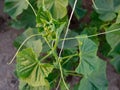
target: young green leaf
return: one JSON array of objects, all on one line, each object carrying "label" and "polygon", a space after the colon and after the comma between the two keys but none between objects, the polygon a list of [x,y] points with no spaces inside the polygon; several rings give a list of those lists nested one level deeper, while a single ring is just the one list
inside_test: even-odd
[{"label": "young green leaf", "polygon": [[37,24],[37,28],[38,27],[46,28],[44,27],[48,28],[48,26],[51,30],[53,25],[52,26],[53,23],[53,19],[50,12],[47,10],[45,10],[41,7],[38,11],[36,19]]},{"label": "young green leaf", "polygon": [[[46,9],[50,10],[52,15],[55,19],[60,19],[64,17],[65,17],[65,16],[67,13],[67,8],[66,8],[68,4],[68,0],[44,0],[44,4]],[[37,5],[39,9],[43,4],[43,0],[38,0],[37,4],[39,5]]]}]

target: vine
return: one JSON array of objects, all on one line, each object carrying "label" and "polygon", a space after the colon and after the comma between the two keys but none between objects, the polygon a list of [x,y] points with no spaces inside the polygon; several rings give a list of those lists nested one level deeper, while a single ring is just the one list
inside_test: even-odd
[{"label": "vine", "polygon": [[[120,27],[118,7],[114,5],[114,9],[112,12],[109,8],[111,7],[106,8],[106,3],[111,5],[118,1],[112,1],[112,4],[106,1],[101,0],[92,0],[94,10],[92,15],[97,18],[91,18],[92,20],[87,24],[89,25],[84,24],[78,28],[81,31],[77,31],[76,26],[73,31],[69,29],[72,24],[71,22],[72,18],[76,18],[79,22],[79,17],[82,18],[81,11],[84,17],[85,15],[85,11],[80,4],[83,2],[80,0],[64,0],[64,4],[62,0],[36,0],[38,1],[30,0],[24,0],[18,1],[20,0],[13,1],[11,0],[9,1],[5,0],[5,10],[11,17],[14,23],[12,24],[20,26],[23,24],[24,28],[28,28],[24,33],[15,40],[15,45],[18,49],[12,59],[8,64],[11,64],[16,57],[16,75],[20,81],[19,90],[50,90],[54,89],[59,90],[69,90],[72,88],[72,90],[96,90],[98,89],[107,90],[108,84],[106,76],[106,62],[102,60],[97,56],[97,52],[104,54],[104,51],[99,51],[98,47],[100,42],[99,40],[104,39],[100,37],[97,37],[101,35],[105,35],[104,40],[105,45],[102,46],[102,49],[104,49],[104,46],[110,47],[108,51],[109,52],[105,52],[106,57],[112,56],[113,58],[112,63],[119,72],[119,70],[114,61],[114,53],[119,46],[120,41],[117,42],[117,44],[114,43],[119,37]],[[66,81],[68,76],[77,77],[81,80],[76,82],[78,83],[72,87],[70,85],[70,82]],[[69,20],[68,17],[67,11],[68,12],[67,8],[68,6],[72,8]],[[29,21],[30,17],[35,17],[31,19],[35,25],[30,25]],[[26,14],[29,19],[23,20]],[[14,6],[10,6],[11,8],[10,10],[7,5],[16,5]],[[111,40],[108,39],[113,36],[115,37]],[[17,17],[21,18],[20,22]],[[98,3],[103,3],[104,1],[104,5],[100,4]],[[90,27],[92,29],[89,33]],[[120,5],[120,1],[119,3],[118,5]],[[119,56],[119,54],[116,55]]]}]

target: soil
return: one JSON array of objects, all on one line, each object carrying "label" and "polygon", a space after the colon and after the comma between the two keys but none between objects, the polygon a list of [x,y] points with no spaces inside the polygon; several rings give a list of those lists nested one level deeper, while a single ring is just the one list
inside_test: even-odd
[{"label": "soil", "polygon": [[[16,50],[14,47],[13,43],[15,38],[20,34],[21,34],[22,31],[18,30],[16,30],[12,28],[8,25],[9,17],[7,14],[3,13],[4,1],[5,0],[0,0],[0,90],[18,90],[18,81],[14,74],[15,67],[15,63],[14,63],[10,65],[7,64],[7,62],[9,62],[13,56],[15,54]],[[109,83],[109,89],[107,90],[120,90],[120,75],[116,73],[115,69],[109,64],[109,60],[101,56],[105,61],[106,59],[107,65],[107,76]],[[86,8],[90,8],[88,4],[90,4],[92,3],[87,1],[89,0],[83,0],[83,6]],[[88,19],[87,20],[85,19],[82,21],[86,21],[88,20],[89,22],[89,18],[87,15]],[[88,12],[88,16],[89,14],[91,12]]]},{"label": "soil", "polygon": [[15,53],[16,51],[16,50],[13,45],[13,43],[14,39],[23,31],[19,31],[12,28],[8,25],[9,18],[7,14],[3,13],[3,10],[4,0],[0,0],[0,90],[18,90],[18,81],[14,74],[15,66],[15,64],[14,63],[10,65],[7,64],[11,59]]}]

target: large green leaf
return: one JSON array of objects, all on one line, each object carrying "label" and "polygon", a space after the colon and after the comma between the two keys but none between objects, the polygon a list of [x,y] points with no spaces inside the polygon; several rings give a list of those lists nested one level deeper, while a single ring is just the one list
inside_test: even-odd
[{"label": "large green leaf", "polygon": [[98,66],[98,68],[93,72],[86,78],[87,77],[83,77],[79,84],[76,86],[74,90],[108,90],[107,87],[108,87],[108,83],[106,77],[106,63],[104,61],[100,60],[99,59],[97,63],[99,63]]},{"label": "large green leaf", "polygon": [[120,0],[94,0],[95,2],[95,3],[94,7],[96,11],[100,14],[100,17],[99,18],[104,21],[108,21],[112,20],[116,17],[116,13],[118,13],[120,8]]},{"label": "large green leaf", "polygon": [[7,12],[13,19],[17,19],[15,18],[23,12],[23,10],[24,10],[28,8],[28,2],[27,4],[26,0],[5,0],[5,12]]},{"label": "large green leaf", "polygon": [[[106,34],[106,37],[107,41],[111,47],[112,49],[113,50],[114,50],[116,46],[120,43],[120,31],[116,31],[118,32],[114,32]],[[106,31],[119,30],[120,30],[120,24],[114,24],[110,26]]]},{"label": "large green leaf", "polygon": [[96,69],[98,65],[98,60],[99,60],[97,56],[96,57],[97,53],[97,49],[98,49],[96,44],[94,42],[87,38],[80,38],[82,39],[78,39],[79,47],[79,53],[80,51],[79,55],[80,61],[78,66],[75,71],[78,73],[82,74],[86,77],[90,74],[95,70],[96,70]]},{"label": "large green leaf", "polygon": [[[51,11],[53,17],[57,19],[62,18],[67,14],[67,10],[68,0],[44,0],[44,4],[47,9]],[[41,7],[42,6],[43,0],[38,0],[38,7]]]},{"label": "large green leaf", "polygon": [[96,44],[92,41],[86,37],[85,39],[85,36],[78,36],[83,38],[78,39],[79,45],[79,50],[80,54],[79,52],[80,61],[78,66],[75,71],[80,74],[83,74],[83,77],[79,84],[75,87],[75,90],[82,90],[80,89],[85,90],[107,90],[107,85],[108,87],[107,83],[106,74],[106,63],[98,58],[97,54],[97,50],[98,48]]},{"label": "large green leaf", "polygon": [[29,84],[29,85],[34,87],[43,86],[48,87],[49,85],[48,81],[44,78],[48,77],[49,73],[51,73],[52,69],[53,71],[53,66],[49,64],[45,64],[41,63],[40,62],[37,58],[34,51],[30,48],[26,48],[28,49],[25,49],[18,53],[17,58],[17,62],[16,69],[17,75],[20,79],[20,80],[24,81],[24,82]]},{"label": "large green leaf", "polygon": [[[8,13],[12,18],[11,23],[10,23],[12,27],[16,28],[17,29],[24,29],[25,27],[25,29],[29,27],[35,27],[36,22],[35,19],[36,21],[35,15],[33,11],[29,5],[28,7],[28,4],[26,0],[6,0],[5,3],[5,10],[4,11]],[[36,5],[34,0],[28,0],[34,8],[35,9],[36,9]]]},{"label": "large green leaf", "polygon": [[29,28],[31,28],[29,27],[35,28],[36,22],[36,18],[32,10],[31,11],[31,7],[29,5],[28,9],[24,10],[19,16],[20,17],[15,20],[12,20],[11,22],[11,26],[14,28],[19,29],[21,29],[24,28],[22,29],[26,28],[24,29]]}]

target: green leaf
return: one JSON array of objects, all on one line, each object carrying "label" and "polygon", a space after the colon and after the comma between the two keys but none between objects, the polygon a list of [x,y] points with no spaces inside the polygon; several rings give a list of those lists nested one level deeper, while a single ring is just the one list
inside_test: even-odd
[{"label": "green leaf", "polygon": [[[98,63],[97,63],[99,59],[98,60],[97,53],[97,49],[98,49],[96,44],[94,42],[87,38],[80,38],[82,39],[78,39],[79,47],[79,53],[80,51],[79,55],[80,61],[78,66],[75,71],[78,73],[82,74],[86,77],[90,74],[95,70],[96,70],[96,69],[98,65]],[[81,35],[80,37],[82,37]]]},{"label": "green leaf", "polygon": [[120,54],[113,57],[115,58],[112,59],[110,63],[112,64],[118,73],[120,73]]},{"label": "green leaf", "polygon": [[116,20],[116,24],[120,24],[120,12],[119,12]]},{"label": "green leaf", "polygon": [[[68,0],[44,0],[44,2],[45,8],[46,8],[51,11],[52,16],[56,19],[60,19],[64,17],[65,17],[66,13],[67,15],[67,10]],[[38,7],[40,8],[42,5],[43,0],[38,0]],[[64,3],[63,4],[63,2],[64,2]]]},{"label": "green leaf", "polygon": [[44,78],[48,77],[48,75],[52,72],[53,68],[53,66],[49,64],[41,63],[40,62],[37,58],[35,54],[31,48],[26,48],[28,49],[25,49],[18,53],[17,58],[17,62],[16,69],[17,75],[20,79],[20,80],[24,81],[24,82],[29,84],[29,85],[34,87],[43,86],[47,87],[49,86],[49,82]]},{"label": "green leaf", "polygon": [[47,10],[42,9],[44,8],[40,8],[38,11],[36,20],[37,22],[37,27],[40,27],[45,28],[46,26],[50,28],[51,29],[52,29],[52,25],[51,24],[53,23],[53,19],[50,12]]},{"label": "green leaf", "polygon": [[27,4],[26,0],[5,0],[5,10],[4,11],[8,13],[13,19],[17,19],[15,18],[23,12],[23,10],[24,10],[28,8],[28,2]]},{"label": "green leaf", "polygon": [[90,26],[91,27],[95,27],[99,30],[102,24],[103,26],[104,22],[99,19],[99,15],[94,11],[93,11],[90,16],[91,19],[89,27]]},{"label": "green leaf", "polygon": [[51,13],[47,10],[43,8],[40,8],[37,14],[37,21],[36,19],[37,23],[37,26],[44,37],[46,37],[48,41],[50,41],[56,38],[57,37],[59,37],[65,26],[66,22],[60,21],[61,20],[57,20],[53,18],[52,19]]},{"label": "green leaf", "polygon": [[116,13],[118,13],[120,8],[120,0],[94,0],[95,2],[94,9],[95,7],[96,12],[100,14],[100,19],[104,21],[109,21],[113,20],[116,16]]},{"label": "green leaf", "polygon": [[38,57],[39,55],[42,50],[42,43],[40,39],[37,40],[31,41],[30,41],[26,43],[27,45],[25,46],[32,48]]},{"label": "green leaf", "polygon": [[[78,20],[85,16],[85,15],[87,11],[88,10],[83,9],[82,6],[82,0],[78,0],[76,6],[74,13]],[[76,0],[69,0],[69,3],[72,8],[73,8],[74,4],[74,1]]]},{"label": "green leaf", "polygon": [[111,58],[110,62],[114,67],[119,74],[120,72],[120,43],[119,43],[112,52],[109,53],[109,56],[111,56]]},{"label": "green leaf", "polygon": [[15,20],[12,20],[11,22],[11,26],[14,28],[18,29],[22,29],[26,28],[24,29],[31,28],[29,27],[35,28],[36,22],[36,18],[32,10],[31,11],[31,7],[29,5],[28,9],[24,10],[19,16],[20,17]]},{"label": "green leaf", "polygon": [[33,87],[29,85],[23,81],[20,81],[19,90],[50,90],[49,87],[43,87],[41,86],[37,87]]},{"label": "green leaf", "polygon": [[[26,29],[24,33],[23,31],[23,34],[19,36],[15,39],[14,44],[18,49],[19,47],[23,42],[25,39],[34,34],[38,34],[39,33],[37,29],[35,28],[28,28],[27,31]],[[39,37],[34,37],[32,38],[27,42],[37,40],[38,38]],[[26,44],[25,45],[26,47]]]},{"label": "green leaf", "polygon": [[106,39],[106,36],[105,35],[101,35],[99,39],[100,44],[99,47],[100,45],[99,51],[102,55],[107,57],[109,52],[110,52],[111,48]]},{"label": "green leaf", "polygon": [[[48,51],[50,49],[44,39],[40,36],[36,36],[34,37],[33,37],[26,42],[23,47],[24,49],[25,47],[29,48],[29,47],[33,49],[33,51],[34,49],[36,53],[38,56],[38,49],[40,54],[40,52],[44,52],[44,53]],[[35,28],[28,28],[24,33],[16,38],[14,42],[15,47],[19,48],[21,44],[22,44],[24,40],[32,35],[36,34],[40,34],[40,32]],[[29,44],[31,45],[28,45]]]},{"label": "green leaf", "polygon": [[79,53],[80,51],[79,55],[80,61],[78,66],[75,71],[80,74],[83,74],[83,77],[79,84],[75,87],[75,90],[82,90],[80,89],[85,90],[107,90],[107,85],[108,87],[107,83],[106,74],[106,63],[98,58],[97,53],[98,46],[92,41],[83,35],[78,37],[83,37],[78,39],[79,47]]},{"label": "green leaf", "polygon": [[[25,29],[29,27],[35,27],[36,23],[36,17],[33,11],[26,1],[26,0],[6,0],[5,3],[5,12],[7,12],[12,18],[11,22],[10,23],[13,28],[20,29]],[[28,0],[30,2],[34,9],[36,9],[36,6],[35,1],[31,0]]]},{"label": "green leaf", "polygon": [[119,55],[120,53],[120,43],[119,43],[112,52],[109,53],[109,57],[110,56],[114,57]]},{"label": "green leaf", "polygon": [[87,77],[83,77],[79,84],[76,86],[74,90],[108,90],[108,83],[106,77],[106,63],[104,61],[100,60],[98,60],[98,64],[99,62],[98,67],[94,72],[93,72],[86,78]]},{"label": "green leaf", "polygon": [[109,13],[105,14],[102,14],[99,16],[99,20],[100,19],[103,21],[112,21],[116,16],[116,14],[114,13]]},{"label": "green leaf", "polygon": [[[116,31],[118,32],[114,32],[106,34],[106,37],[107,41],[111,47],[112,49],[113,50],[114,50],[116,46],[120,43],[120,31]],[[110,26],[106,31],[116,30],[116,29],[120,30],[120,24],[114,24]]]},{"label": "green leaf", "polygon": [[[97,29],[98,31],[97,27],[88,27],[84,28],[84,29],[82,33],[83,34],[87,34],[88,36],[91,35],[97,34],[98,33]],[[99,42],[97,37],[96,37],[92,37],[89,39],[92,39],[98,46]]]},{"label": "green leaf", "polygon": [[[76,39],[72,39],[74,40],[65,40],[64,49],[75,48],[78,44]],[[69,30],[66,38],[75,38],[78,34],[76,32]],[[60,41],[58,45],[58,48],[61,48],[62,44],[62,41]],[[61,35],[61,39],[65,38],[64,37],[64,33],[65,35],[64,31]]]}]

